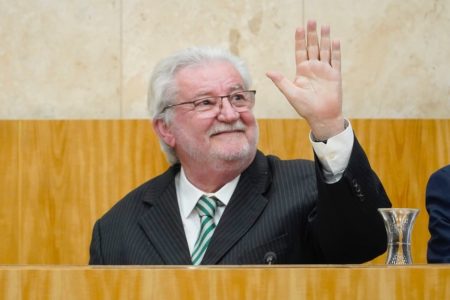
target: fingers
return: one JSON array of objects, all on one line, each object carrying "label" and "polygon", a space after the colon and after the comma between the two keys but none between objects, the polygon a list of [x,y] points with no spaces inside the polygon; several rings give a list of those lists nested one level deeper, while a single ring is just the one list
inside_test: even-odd
[{"label": "fingers", "polygon": [[307,22],[306,30],[302,26],[296,30],[295,37],[295,56],[297,68],[297,72],[301,63],[308,60],[319,60],[330,64],[334,68],[340,69],[340,56],[341,58],[339,41],[331,41],[330,34],[330,26],[327,25],[321,26],[320,39],[320,45],[319,42],[319,38],[317,32],[317,25],[315,20],[311,20]]},{"label": "fingers", "polygon": [[308,59],[306,39],[305,32],[304,28],[299,28],[296,30],[295,37],[295,53],[296,65],[299,66],[300,64]]},{"label": "fingers", "polygon": [[319,58],[319,48],[318,37],[316,27],[316,23],[317,22],[309,20],[307,24],[307,48],[308,56],[309,60],[318,60]]},{"label": "fingers", "polygon": [[270,78],[277,87],[284,95],[288,100],[292,98],[292,97],[295,93],[295,88],[296,88],[294,84],[284,76],[281,73],[273,71],[271,71],[266,73],[266,76]]},{"label": "fingers", "polygon": [[331,55],[331,66],[335,69],[339,71],[341,70],[341,53],[340,44],[339,40],[333,40],[332,44]]},{"label": "fingers", "polygon": [[330,39],[330,27],[328,26],[322,26],[321,29],[320,51],[320,60],[324,62],[330,63],[331,42]]}]

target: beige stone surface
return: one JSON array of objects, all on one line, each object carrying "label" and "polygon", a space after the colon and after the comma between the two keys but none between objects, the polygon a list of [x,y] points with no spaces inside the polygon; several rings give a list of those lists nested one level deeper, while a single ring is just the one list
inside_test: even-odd
[{"label": "beige stone surface", "polygon": [[291,79],[294,75],[293,40],[295,27],[310,19],[317,19],[319,24],[326,23],[332,25],[332,36],[341,40],[343,52],[344,112],[350,118],[450,118],[450,64],[447,58],[450,51],[450,2],[446,0],[425,1],[421,0],[400,1],[392,0],[371,1],[279,0],[200,0],[180,1],[131,0],[127,1],[111,0],[82,1],[30,0],[12,1],[0,0],[0,119],[125,118],[148,118],[146,99],[148,81],[152,68],[158,60],[180,49],[194,45],[215,45],[227,48],[247,60],[254,79],[254,87],[257,91],[256,116],[262,118],[295,118],[296,114],[264,73],[269,70],[279,70]]},{"label": "beige stone surface", "polygon": [[343,0],[330,4],[329,0],[305,0],[305,16],[328,22],[332,27],[333,33],[341,39],[343,55],[344,112],[352,118],[450,118],[450,61],[448,57],[450,53],[450,1],[446,0],[425,1],[421,0],[398,1],[392,0],[363,1]]},{"label": "beige stone surface", "polygon": [[48,118],[52,119],[71,118],[120,118],[121,93],[120,52],[120,2],[104,0],[60,1],[53,0],[43,1],[14,1],[0,0],[0,119],[33,119]]},{"label": "beige stone surface", "polygon": [[274,69],[289,72],[293,72],[293,38],[296,25],[302,23],[302,2],[289,0],[278,1],[270,0],[220,0],[204,1],[200,0],[155,2],[150,5],[144,0],[124,1],[124,30],[123,34],[124,48],[123,54],[124,72],[124,116],[147,117],[146,95],[151,71],[156,62],[178,50],[192,46],[215,46],[223,47],[245,58],[253,76],[254,87],[257,91],[257,104],[255,110],[258,117],[296,117],[295,113],[265,75],[266,70]]}]

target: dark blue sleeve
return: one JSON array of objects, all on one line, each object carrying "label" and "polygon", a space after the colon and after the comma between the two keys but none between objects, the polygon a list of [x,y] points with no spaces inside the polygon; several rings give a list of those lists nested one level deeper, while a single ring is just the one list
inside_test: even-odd
[{"label": "dark blue sleeve", "polygon": [[429,216],[429,230],[431,237],[428,243],[427,257],[428,263],[450,263],[450,164],[431,175],[426,190],[426,206]]}]

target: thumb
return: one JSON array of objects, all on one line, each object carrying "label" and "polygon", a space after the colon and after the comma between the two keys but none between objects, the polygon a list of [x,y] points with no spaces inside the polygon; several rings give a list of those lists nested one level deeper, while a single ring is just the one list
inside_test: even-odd
[{"label": "thumb", "polygon": [[286,98],[290,101],[290,99],[292,99],[295,92],[294,90],[295,86],[293,83],[282,74],[278,72],[274,71],[270,71],[266,73],[267,77],[272,80],[272,81]]}]

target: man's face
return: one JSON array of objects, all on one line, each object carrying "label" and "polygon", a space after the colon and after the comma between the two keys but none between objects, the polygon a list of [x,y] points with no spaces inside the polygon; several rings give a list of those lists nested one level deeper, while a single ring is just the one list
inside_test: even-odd
[{"label": "man's face", "polygon": [[[196,112],[190,105],[182,105],[171,108],[173,112],[171,123],[166,125],[168,134],[164,140],[170,146],[174,148],[181,163],[186,164],[209,163],[220,161],[241,161],[246,164],[252,161],[256,151],[256,147],[258,136],[258,128],[252,111],[236,112],[229,102],[228,98],[223,98],[221,109],[216,114]],[[175,77],[178,89],[178,96],[177,103],[184,102],[211,96],[223,96],[243,89],[243,82],[237,70],[229,62],[216,61],[197,66],[188,67],[179,71]]]}]

